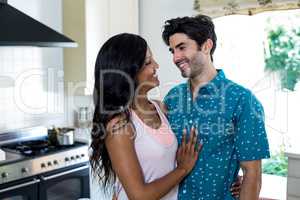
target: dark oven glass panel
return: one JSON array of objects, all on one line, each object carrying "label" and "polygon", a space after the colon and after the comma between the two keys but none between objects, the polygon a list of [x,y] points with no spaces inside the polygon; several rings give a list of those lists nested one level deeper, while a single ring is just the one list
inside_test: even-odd
[{"label": "dark oven glass panel", "polygon": [[9,197],[1,199],[2,200],[29,200],[29,198],[22,196],[12,196],[14,197]]},{"label": "dark oven glass panel", "polygon": [[69,179],[58,183],[53,185],[49,188],[47,188],[47,200],[58,200],[62,199],[67,200],[75,200],[81,197],[82,191],[79,189],[77,188],[81,188],[81,183],[80,179],[76,178],[74,179]]},{"label": "dark oven glass panel", "polygon": [[41,176],[40,193],[40,199],[47,200],[75,200],[79,198],[90,198],[89,177],[89,165],[84,165],[82,166],[76,167],[62,171],[54,173],[43,175]]},{"label": "dark oven glass panel", "polygon": [[38,198],[38,186],[39,180],[35,179],[30,179],[32,180],[20,181],[16,181],[2,185],[0,187],[0,200],[37,200]]}]

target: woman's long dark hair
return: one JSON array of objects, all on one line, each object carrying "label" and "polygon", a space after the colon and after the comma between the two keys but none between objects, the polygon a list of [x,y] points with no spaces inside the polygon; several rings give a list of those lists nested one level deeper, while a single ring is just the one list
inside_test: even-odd
[{"label": "woman's long dark hair", "polygon": [[135,81],[136,76],[139,70],[144,64],[147,48],[147,44],[145,40],[138,35],[123,33],[112,37],[104,43],[97,56],[95,67],[94,99],[95,109],[93,119],[93,126],[91,136],[92,136],[90,162],[94,175],[98,177],[100,182],[103,183],[105,188],[109,187],[115,180],[115,174],[112,168],[112,164],[106,147],[104,142],[106,135],[106,127],[108,122],[113,118],[124,113],[128,121],[130,117],[128,108],[131,103],[137,85]]}]

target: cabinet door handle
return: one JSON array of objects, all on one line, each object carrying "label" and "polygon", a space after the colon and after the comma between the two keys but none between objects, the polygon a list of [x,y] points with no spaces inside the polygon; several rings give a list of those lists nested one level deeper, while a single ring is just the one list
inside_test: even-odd
[{"label": "cabinet door handle", "polygon": [[0,193],[2,193],[16,189],[17,189],[31,185],[41,182],[39,181],[41,180],[35,179],[32,181],[31,181],[21,184],[13,186],[0,190]]}]

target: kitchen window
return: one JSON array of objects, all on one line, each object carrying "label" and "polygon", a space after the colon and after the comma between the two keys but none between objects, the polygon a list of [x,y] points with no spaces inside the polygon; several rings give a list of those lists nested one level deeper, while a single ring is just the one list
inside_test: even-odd
[{"label": "kitchen window", "polygon": [[[266,70],[265,58],[268,47],[268,30],[281,26],[287,30],[294,28],[300,31],[300,27],[297,23],[300,19],[300,10],[292,10],[288,11],[281,11],[267,12],[251,16],[241,15],[234,15],[217,18],[214,19],[218,41],[216,51],[214,55],[214,63],[216,67],[224,69],[228,78],[239,83],[248,88],[255,94],[264,106],[266,119],[266,126],[270,147],[271,154],[274,156],[282,155],[283,166],[273,161],[263,161],[264,169],[267,173],[271,172],[281,176],[276,177],[268,175],[263,176],[263,181],[265,185],[272,186],[272,191],[262,189],[262,194],[268,193],[269,197],[273,197],[285,199],[286,193],[286,187],[279,185],[277,190],[277,184],[286,184],[287,168],[287,159],[284,155],[284,151],[291,146],[294,146],[296,142],[300,139],[297,126],[298,122],[297,111],[299,110],[300,88],[300,83],[295,84],[294,91],[283,89],[282,86],[280,76],[276,73]],[[300,61],[299,59],[298,70],[300,70]]]}]

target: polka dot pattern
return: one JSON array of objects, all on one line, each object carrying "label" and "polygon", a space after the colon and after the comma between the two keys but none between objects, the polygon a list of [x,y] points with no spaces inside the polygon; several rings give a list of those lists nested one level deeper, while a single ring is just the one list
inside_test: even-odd
[{"label": "polka dot pattern", "polygon": [[227,79],[222,70],[218,70],[217,76],[210,82],[199,90],[197,98],[193,100],[188,82],[179,85],[170,90],[164,100],[168,108],[168,118],[172,128],[180,143],[182,136],[182,131],[185,127],[189,131],[193,125],[198,129],[198,140],[204,144],[201,153],[194,169],[183,181],[180,186],[178,196],[179,200],[224,200],[235,199],[231,196],[230,187],[238,173],[240,161],[258,160],[269,157],[269,147],[264,124],[264,114],[263,107],[253,94],[247,89]]}]

